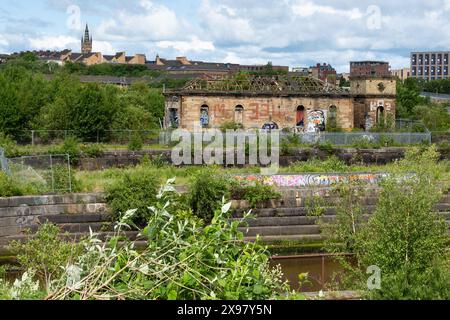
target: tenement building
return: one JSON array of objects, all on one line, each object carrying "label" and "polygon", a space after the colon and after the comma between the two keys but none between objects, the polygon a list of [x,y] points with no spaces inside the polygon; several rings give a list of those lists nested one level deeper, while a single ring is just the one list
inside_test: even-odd
[{"label": "tenement building", "polygon": [[416,78],[423,79],[427,81],[432,80],[445,79],[449,78],[449,59],[450,51],[444,51],[440,52],[411,52],[411,77]]},{"label": "tenement building", "polygon": [[378,61],[354,61],[350,63],[350,77],[359,77],[361,76],[366,77],[387,77],[391,76],[390,66],[388,62]]},{"label": "tenement building", "polygon": [[357,128],[369,130],[378,122],[384,121],[390,115],[395,118],[396,106],[396,80],[391,77],[351,77],[351,90],[348,92],[328,83],[309,77],[288,75],[273,77],[249,77],[239,80],[235,77],[218,79],[195,79],[180,89],[166,91],[166,109],[165,126],[190,130],[196,130],[202,128],[219,128],[228,123],[238,124],[245,129],[260,129],[269,127],[301,132],[311,132],[324,131],[332,125],[347,131]]}]

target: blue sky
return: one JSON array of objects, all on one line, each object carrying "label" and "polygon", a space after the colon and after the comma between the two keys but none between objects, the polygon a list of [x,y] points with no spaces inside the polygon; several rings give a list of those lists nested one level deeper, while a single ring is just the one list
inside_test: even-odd
[{"label": "blue sky", "polygon": [[94,39],[94,50],[109,54],[125,50],[127,54],[144,53],[151,60],[157,54],[168,59],[185,54],[189,59],[250,64],[263,64],[268,62],[295,67],[308,66],[320,62],[329,62],[341,72],[348,71],[348,61],[353,60],[380,59],[389,61],[393,68],[408,67],[409,52],[415,50],[450,50],[450,0],[369,1],[345,0],[334,1],[320,0],[130,0],[21,0],[9,1],[3,0],[0,9],[0,53],[9,53],[23,50],[52,49],[58,50],[66,48],[78,51],[85,23],[89,23]]}]

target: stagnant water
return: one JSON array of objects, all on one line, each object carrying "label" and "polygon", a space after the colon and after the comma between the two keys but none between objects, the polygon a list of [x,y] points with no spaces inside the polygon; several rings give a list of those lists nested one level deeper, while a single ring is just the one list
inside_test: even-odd
[{"label": "stagnant water", "polygon": [[[331,255],[308,255],[284,257],[273,257],[271,264],[274,265],[280,265],[284,275],[284,279],[288,281],[293,290],[299,290],[303,292],[317,292],[321,290],[326,290],[326,286],[331,284],[334,280],[333,277],[335,277],[344,271],[342,266]],[[303,273],[308,273],[308,282],[306,283],[300,288],[299,279],[299,274]]]},{"label": "stagnant water", "polygon": [[[325,290],[327,285],[331,283],[334,275],[338,274],[343,271],[342,267],[331,255],[309,255],[282,257],[273,257],[271,263],[272,266],[280,265],[284,276],[284,280],[287,280],[293,290],[300,290],[303,292],[317,292],[321,290]],[[12,282],[22,274],[17,271],[7,272],[6,279]],[[300,288],[299,281],[299,274],[303,273],[308,273],[308,282]]]}]

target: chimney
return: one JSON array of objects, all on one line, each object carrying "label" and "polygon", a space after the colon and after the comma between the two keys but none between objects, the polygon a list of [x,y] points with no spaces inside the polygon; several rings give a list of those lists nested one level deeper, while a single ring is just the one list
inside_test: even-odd
[{"label": "chimney", "polygon": [[181,57],[177,57],[176,60],[180,62],[182,62],[180,63],[184,65],[188,65],[192,64],[188,61],[187,57],[183,57],[185,56]]}]

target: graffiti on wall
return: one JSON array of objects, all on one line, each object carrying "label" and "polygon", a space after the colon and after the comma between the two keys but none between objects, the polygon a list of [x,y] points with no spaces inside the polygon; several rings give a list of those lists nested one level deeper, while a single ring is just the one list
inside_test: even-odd
[{"label": "graffiti on wall", "polygon": [[[242,111],[246,116],[244,117],[252,121],[268,120],[275,119],[280,119],[283,115],[279,107],[277,107],[268,103],[260,103],[254,102],[246,105],[242,107]],[[218,104],[213,106],[212,111],[212,118],[217,119],[231,119],[235,117],[236,108],[227,108],[225,104]]]},{"label": "graffiti on wall", "polygon": [[377,111],[379,107],[383,107],[386,111],[390,111],[392,108],[392,106],[390,102],[385,102],[385,100],[380,100],[376,101],[371,101],[370,104],[370,111],[373,112],[377,112]]},{"label": "graffiti on wall", "polygon": [[203,108],[201,109],[200,120],[202,127],[208,126],[209,124],[209,110],[207,108]]},{"label": "graffiti on wall", "polygon": [[314,110],[308,112],[308,119],[307,132],[309,133],[313,133],[323,131],[325,131],[326,127],[326,118],[325,111],[321,110]]},{"label": "graffiti on wall", "polygon": [[389,174],[377,174],[370,173],[366,174],[310,174],[288,175],[275,175],[271,176],[249,175],[235,176],[234,178],[242,184],[245,185],[251,185],[257,183],[261,183],[265,185],[271,186],[288,188],[309,187],[325,187],[335,185],[340,183],[359,182],[369,184],[376,184],[380,183],[382,179],[386,178]]}]

